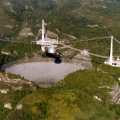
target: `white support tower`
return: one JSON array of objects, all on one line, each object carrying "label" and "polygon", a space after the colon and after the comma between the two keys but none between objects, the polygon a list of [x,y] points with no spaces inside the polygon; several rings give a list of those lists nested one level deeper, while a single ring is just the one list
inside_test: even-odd
[{"label": "white support tower", "polygon": [[42,20],[42,40],[44,43],[45,39],[45,33],[44,24],[44,20]]},{"label": "white support tower", "polygon": [[[45,33],[44,24],[44,20],[42,20],[42,42],[46,41],[45,40]],[[41,45],[41,48],[42,52],[45,52],[45,47]]]},{"label": "white support tower", "polygon": [[110,53],[110,60],[109,61],[112,66],[113,60],[113,41],[114,37],[112,36],[111,35],[111,40]]},{"label": "white support tower", "polygon": [[36,42],[37,45],[41,45],[41,51],[44,52],[45,52],[45,48],[48,47],[48,52],[53,54],[53,52],[54,54],[56,50],[54,49],[58,46],[54,44],[58,44],[58,40],[49,38],[48,39],[45,35],[44,21],[43,19],[42,21],[42,39],[37,41]]},{"label": "white support tower", "polygon": [[118,57],[117,60],[114,60],[113,57],[113,42],[114,38],[115,37],[111,36],[111,40],[110,51],[110,56],[109,60],[105,61],[104,63],[111,66],[116,67],[120,67],[120,61]]}]

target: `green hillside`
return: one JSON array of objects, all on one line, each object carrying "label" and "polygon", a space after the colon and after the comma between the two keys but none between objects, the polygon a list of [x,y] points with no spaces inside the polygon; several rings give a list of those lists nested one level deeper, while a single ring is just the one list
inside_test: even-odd
[{"label": "green hillside", "polygon": [[[65,40],[70,41],[74,40],[74,39],[69,36],[70,35],[74,37],[76,37],[75,41],[79,41],[81,39],[85,40],[85,39],[89,38],[100,37],[109,36],[113,35],[115,38],[119,40],[120,36],[119,32],[120,30],[120,1],[116,0],[107,0],[103,1],[97,0],[63,0],[23,0],[19,1],[13,0],[0,0],[0,18],[1,16],[0,23],[0,38],[7,39],[29,42],[36,39],[36,37],[41,38],[41,33],[40,35],[39,31],[41,28],[41,20],[44,19],[47,24],[48,28],[48,30],[53,32],[57,34],[59,38],[59,40]],[[104,55],[109,55],[109,52],[110,40],[103,40],[103,41],[88,42],[87,43],[83,42],[79,43],[75,43],[77,44],[77,47],[74,43],[75,47],[82,49],[86,49],[94,53]],[[115,42],[114,49],[115,55],[119,56],[120,52],[120,48]],[[24,35],[22,34],[26,32],[25,30],[26,28],[31,35]],[[12,46],[9,50],[10,46],[8,51],[14,51]],[[13,45],[18,47],[21,45],[17,44],[19,45]],[[21,55],[19,56],[25,56],[23,55],[19,54]],[[106,51],[105,53],[102,51]],[[97,51],[95,50],[98,49]],[[23,52],[24,54],[24,49]]]},{"label": "green hillside", "polygon": [[[109,56],[110,39],[97,40],[93,41],[85,42],[78,42],[80,39],[84,40],[96,37],[104,37],[113,35],[116,39],[120,40],[120,0],[0,0],[0,39],[6,39],[13,40],[21,42],[25,42],[29,44],[22,44],[7,42],[0,41],[0,51],[10,52],[10,55],[5,55],[0,52],[0,66],[6,63],[27,57],[33,57],[33,53],[37,53],[41,56],[40,46],[32,45],[32,50],[31,48],[30,41],[34,41],[36,37],[41,38],[41,34],[38,32],[41,28],[41,23],[42,19],[44,19],[49,31],[58,34],[59,40],[70,41],[72,46],[79,49],[86,49],[90,52],[97,54]],[[42,87],[35,89],[37,90],[32,89],[29,85],[22,85],[9,83],[5,83],[0,80],[0,89],[7,89],[9,90],[7,94],[2,94],[0,91],[0,120],[120,120],[120,106],[119,95],[119,87],[118,92],[115,91],[116,85],[120,85],[119,77],[120,79],[120,68],[116,68],[104,65],[103,62],[106,60],[104,59],[91,56],[92,62],[95,69],[93,70],[80,70],[70,74],[54,86],[46,88]],[[114,56],[120,56],[120,46],[114,41]],[[5,103],[11,103],[12,109],[3,108]],[[115,95],[111,95],[110,92],[118,94],[118,97],[116,101],[113,101]],[[18,110],[15,107],[20,104],[22,104],[22,109]],[[22,86],[24,87],[20,90],[16,89]]]},{"label": "green hillside", "polygon": [[[1,29],[0,34],[1,37],[18,37],[19,35],[20,30],[25,27],[30,27],[35,36],[37,35],[38,31],[40,28],[39,23],[41,26],[41,20],[44,19],[48,23],[48,28],[52,31],[56,32],[57,33],[56,29],[60,30],[59,36],[61,36],[62,37],[64,33],[70,34],[75,36],[79,38],[86,37],[102,36],[107,35],[114,35],[119,38],[118,29],[120,29],[120,22],[119,24],[120,18],[120,1],[112,0],[101,1],[97,0],[83,0],[85,1],[79,0],[62,0],[64,1],[58,0],[54,0],[56,1],[50,0],[24,0],[20,1],[12,0],[0,0],[0,15],[1,13],[0,25]],[[89,25],[95,25],[96,23],[99,27],[92,28],[86,27]],[[9,29],[5,27],[7,25],[11,25],[13,27]]]},{"label": "green hillside", "polygon": [[[29,86],[24,86],[23,90],[14,90],[9,87],[14,85],[0,83],[2,88],[6,89],[8,87],[9,91],[6,95],[2,95],[0,94],[0,106],[0,119],[3,120],[17,120],[15,119],[24,120],[22,119],[27,120],[29,119],[34,120],[40,120],[38,119],[47,120],[55,120],[53,119],[62,120],[99,120],[97,119],[104,120],[118,120],[120,115],[120,110],[119,112],[120,105],[111,102],[112,97],[108,93],[112,91],[112,87],[116,84],[118,75],[120,71],[120,69],[115,69],[110,67],[104,66],[103,70],[101,66],[101,71],[92,71],[86,70],[78,71],[69,75],[63,80],[57,83],[56,86],[49,88],[39,88],[33,92]],[[8,108],[3,108],[3,105],[9,102],[12,104],[12,110],[6,109]],[[17,110],[16,107],[18,104],[22,104],[22,106],[23,106],[21,110]],[[100,100],[95,99],[95,96],[98,96]],[[112,71],[112,75],[109,75],[111,72]],[[102,89],[102,86],[106,86],[105,88],[103,87]],[[106,88],[109,87],[111,88]]]}]

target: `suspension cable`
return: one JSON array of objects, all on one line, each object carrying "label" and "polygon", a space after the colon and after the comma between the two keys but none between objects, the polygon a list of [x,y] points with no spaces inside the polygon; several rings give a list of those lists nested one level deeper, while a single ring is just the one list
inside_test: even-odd
[{"label": "suspension cable", "polygon": [[[62,45],[66,47],[74,50],[80,52],[84,51],[79,49],[63,44],[64,43],[59,43]],[[102,58],[109,58],[109,56],[105,56],[99,55],[92,53],[88,52],[90,55]]]},{"label": "suspension cable", "polygon": [[[26,44],[30,44],[31,46],[31,43],[23,42],[18,41],[14,41],[10,40],[0,39],[0,41],[7,42],[9,42],[13,43],[11,42],[15,43]],[[32,41],[32,45],[34,42],[36,41]]]},{"label": "suspension cable", "polygon": [[117,44],[120,44],[120,40],[119,42],[118,40],[114,38],[115,41],[119,43]]},{"label": "suspension cable", "polygon": [[[69,46],[65,44],[64,43],[70,43],[76,42],[89,41],[97,40],[98,38],[98,40],[103,39],[112,38],[110,36],[108,37],[95,38],[91,39],[83,40],[78,41],[66,42],[63,43],[63,42],[62,41],[58,43],[66,47],[74,50],[80,52],[82,52],[82,50]],[[27,44],[31,44],[32,42],[32,44],[36,41],[32,41],[31,43],[22,42],[16,41],[6,40],[0,39],[0,41],[3,41],[14,42]],[[102,58],[109,58],[109,56],[104,56],[96,54],[89,52],[88,52],[90,55]],[[120,44],[120,40],[119,42],[118,40],[114,38],[114,40],[118,42],[118,44]]]},{"label": "suspension cable", "polygon": [[96,38],[91,39],[81,40],[77,41],[65,42],[63,43],[73,43],[76,42],[74,43],[78,42],[82,42],[91,41],[104,39],[110,38],[110,36],[106,37]]}]

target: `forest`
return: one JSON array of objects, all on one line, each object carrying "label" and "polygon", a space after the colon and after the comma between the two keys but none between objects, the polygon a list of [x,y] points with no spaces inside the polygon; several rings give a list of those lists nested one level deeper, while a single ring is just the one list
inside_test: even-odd
[{"label": "forest", "polygon": [[[85,40],[93,38],[106,37],[113,35],[116,39],[120,41],[120,0],[55,0],[0,0],[0,67],[4,64],[14,61],[24,59],[25,57],[32,58],[36,54],[44,56],[40,51],[41,47],[35,44],[31,44],[31,41],[35,41],[36,37],[41,40],[41,33],[38,32],[41,28],[41,21],[44,19],[49,31],[50,31],[58,35],[60,41],[64,41],[67,45],[68,40],[72,46],[79,49],[86,49],[90,52],[97,54],[109,56],[110,43],[110,39],[107,39],[83,42],[78,42],[81,40]],[[120,105],[112,102],[112,96],[109,94],[114,88],[117,83],[120,85],[120,81],[118,79],[120,74],[120,68],[116,68],[108,66],[103,64],[106,59],[98,58],[91,56],[91,60],[95,70],[80,70],[70,74],[56,84],[55,86],[46,88],[42,87],[38,88],[38,86],[35,91],[28,85],[23,85],[22,91],[13,89],[22,86],[18,84],[0,82],[0,89],[9,89],[8,93],[4,95],[0,93],[0,120],[67,120],[120,120]],[[120,46],[114,41],[114,55],[119,57],[120,53]],[[28,27],[33,36],[22,36],[21,31]],[[4,104],[10,102],[12,105],[12,110],[4,108]],[[20,75],[15,75],[9,74],[8,76],[13,79],[14,78],[20,78]],[[23,106],[22,110],[17,110],[16,107],[18,104],[22,104]],[[73,58],[77,53],[77,52],[73,55],[69,56],[69,58]],[[95,96],[99,96],[100,100],[94,99]],[[8,55],[1,53],[3,52],[9,52]],[[74,38],[69,37],[73,36]]]}]

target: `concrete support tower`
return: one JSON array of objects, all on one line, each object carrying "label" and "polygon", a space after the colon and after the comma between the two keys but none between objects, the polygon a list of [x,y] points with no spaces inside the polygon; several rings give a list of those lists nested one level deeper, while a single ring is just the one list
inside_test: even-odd
[{"label": "concrete support tower", "polygon": [[42,40],[44,43],[45,37],[44,36],[45,32],[44,27],[44,20],[42,20]]},{"label": "concrete support tower", "polygon": [[[45,40],[45,33],[44,24],[44,20],[42,20],[42,42],[46,41]],[[42,53],[43,52],[45,52],[45,47],[41,46]]]},{"label": "concrete support tower", "polygon": [[49,38],[46,37],[47,31],[47,27],[45,32],[45,26],[44,28],[45,23],[44,25],[44,20],[42,20],[42,39],[38,40],[36,40],[36,44],[41,46],[41,51],[44,52],[45,52],[46,48],[48,48],[48,52],[51,54],[55,54],[56,53],[56,49],[54,49],[58,46],[55,44],[58,44],[58,40]]},{"label": "concrete support tower", "polygon": [[112,35],[111,37],[111,41],[110,54],[110,61],[109,61],[112,66],[113,60],[113,41],[114,37]]}]

